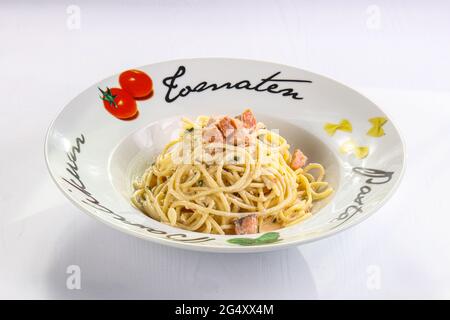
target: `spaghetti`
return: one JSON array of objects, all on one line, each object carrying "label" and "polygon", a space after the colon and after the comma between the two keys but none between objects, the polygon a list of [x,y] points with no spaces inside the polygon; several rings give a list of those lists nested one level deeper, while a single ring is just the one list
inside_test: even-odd
[{"label": "spaghetti", "polygon": [[293,225],[310,216],[313,203],[329,196],[334,191],[324,179],[325,173],[323,166],[317,163],[306,164],[306,158],[298,148],[291,154],[289,150],[290,146],[284,138],[276,133],[267,129],[263,123],[257,123],[250,109],[237,117],[198,117],[194,122],[183,118],[183,129],[179,138],[169,142],[153,164],[146,170],[144,174],[133,182],[134,193],[131,199],[135,206],[150,217],[166,224],[193,231],[217,234],[248,234],[273,230]]}]

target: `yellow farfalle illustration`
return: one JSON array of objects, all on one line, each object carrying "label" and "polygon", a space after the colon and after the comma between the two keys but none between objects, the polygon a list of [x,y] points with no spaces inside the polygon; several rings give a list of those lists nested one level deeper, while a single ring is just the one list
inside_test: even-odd
[{"label": "yellow farfalle illustration", "polygon": [[362,159],[368,156],[369,152],[369,148],[366,146],[359,146],[355,148],[354,151],[355,156],[359,159]]},{"label": "yellow farfalle illustration", "polygon": [[375,117],[368,120],[372,124],[372,126],[367,133],[367,135],[374,137],[380,137],[385,135],[385,132],[383,128],[382,128],[384,124],[388,121],[388,119],[384,117]]},{"label": "yellow farfalle illustration", "polygon": [[358,159],[362,159],[368,156],[369,152],[369,148],[366,146],[359,146],[352,140],[350,139],[343,143],[342,143],[339,149],[341,153],[345,154],[349,154],[353,153]]},{"label": "yellow farfalle illustration", "polygon": [[339,130],[347,132],[352,132],[352,126],[350,122],[346,119],[343,119],[339,124],[327,123],[324,125],[324,129],[327,133],[328,135],[333,136],[337,130]]}]

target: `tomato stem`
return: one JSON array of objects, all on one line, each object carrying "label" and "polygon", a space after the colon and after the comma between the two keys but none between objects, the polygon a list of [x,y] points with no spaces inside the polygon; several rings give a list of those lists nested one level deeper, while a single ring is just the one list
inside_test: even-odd
[{"label": "tomato stem", "polygon": [[98,87],[98,88],[102,94],[100,97],[102,100],[107,102],[111,105],[109,106],[114,106],[115,108],[119,108],[118,107],[114,99],[118,96],[117,95],[113,95],[111,92],[109,87],[106,87],[106,91],[105,91]]}]

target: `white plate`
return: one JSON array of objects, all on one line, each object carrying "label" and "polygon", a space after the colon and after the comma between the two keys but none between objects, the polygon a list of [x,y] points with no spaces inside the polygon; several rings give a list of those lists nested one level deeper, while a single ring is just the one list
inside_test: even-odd
[{"label": "white plate", "polygon": [[[163,62],[138,68],[150,75],[154,83],[154,95],[146,100],[138,101],[140,115],[132,121],[123,121],[113,117],[103,107],[97,87],[118,87],[118,75],[114,75],[88,88],[69,103],[51,124],[45,141],[45,155],[50,174],[61,191],[79,208],[108,225],[141,238],[181,248],[217,252],[252,252],[272,250],[316,240],[348,228],[360,222],[381,207],[393,193],[401,179],[404,167],[404,147],[399,133],[382,110],[362,95],[335,81],[316,74],[289,66],[250,60],[210,58]],[[244,108],[252,108],[257,118],[269,127],[278,129],[291,145],[300,147],[313,162],[319,162],[325,166],[328,180],[335,189],[335,194],[315,206],[313,216],[294,226],[278,230],[269,241],[259,241],[250,246],[238,245],[227,240],[243,236],[221,236],[188,231],[172,227],[149,218],[130,205],[131,179],[142,173],[169,140],[177,136],[181,116],[189,116],[223,114],[239,114]],[[228,82],[240,88],[236,88],[191,92],[185,96],[177,96],[186,85],[192,88],[204,81],[221,85]],[[350,121],[352,132],[344,131],[343,119]],[[245,238],[258,238],[262,234],[256,234]],[[380,133],[376,137],[367,133]],[[327,125],[329,133],[323,129]],[[307,80],[301,82],[291,80]]]}]

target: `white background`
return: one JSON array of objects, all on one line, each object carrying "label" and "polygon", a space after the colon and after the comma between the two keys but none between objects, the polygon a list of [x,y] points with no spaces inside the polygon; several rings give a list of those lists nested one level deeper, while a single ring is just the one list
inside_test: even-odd
[{"label": "white background", "polygon": [[[445,1],[214,1],[73,1],[0,1],[0,298],[151,298],[155,299],[202,298],[268,299],[297,298],[323,299],[332,298],[450,298],[450,207],[449,203],[450,157],[450,3]],[[121,233],[93,220],[69,203],[52,182],[45,167],[43,146],[46,129],[59,110],[81,91],[101,79],[129,68],[170,59],[210,56],[251,58],[289,64],[329,76],[357,89],[383,108],[399,128],[405,139],[407,150],[407,168],[403,182],[394,197],[372,217],[348,231],[321,241],[273,253],[237,255],[198,253],[160,246]],[[81,290],[70,290],[66,288],[67,269],[71,264],[81,267]],[[76,4],[81,11],[80,28],[76,30],[67,9]]]}]

